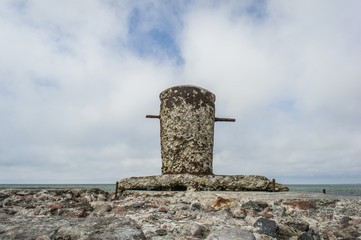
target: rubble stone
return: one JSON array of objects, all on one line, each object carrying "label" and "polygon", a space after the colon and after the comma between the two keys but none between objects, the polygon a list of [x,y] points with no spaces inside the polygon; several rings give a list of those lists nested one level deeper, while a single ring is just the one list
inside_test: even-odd
[{"label": "rubble stone", "polygon": [[[267,239],[274,239],[274,227],[271,234],[267,235],[258,223],[270,222],[272,226],[277,225],[276,235],[278,239],[306,240],[349,239],[356,239],[361,237],[361,197],[343,197],[326,194],[285,192],[271,193],[267,192],[187,191],[124,191],[118,200],[112,200],[111,195],[99,189],[0,189],[0,239],[150,239],[154,240],[167,239],[223,239],[250,239],[262,240]],[[324,217],[332,210],[333,218]],[[273,216],[267,219],[263,216],[265,212]],[[223,206],[219,208],[213,208],[219,204]]]},{"label": "rubble stone", "polygon": [[268,235],[269,236],[276,238],[277,236],[277,229],[278,227],[275,221],[264,218],[260,218],[254,223],[254,227],[259,227],[260,229],[259,233]]}]

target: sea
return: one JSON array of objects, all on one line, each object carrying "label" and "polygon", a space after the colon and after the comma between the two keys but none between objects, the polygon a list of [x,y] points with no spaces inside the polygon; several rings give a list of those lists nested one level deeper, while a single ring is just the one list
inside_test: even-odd
[{"label": "sea", "polygon": [[[323,189],[328,194],[336,195],[341,196],[361,196],[361,184],[284,184],[289,188],[290,192],[306,192],[323,193]],[[99,188],[110,193],[115,192],[115,184],[0,184],[0,189],[3,188]]]}]

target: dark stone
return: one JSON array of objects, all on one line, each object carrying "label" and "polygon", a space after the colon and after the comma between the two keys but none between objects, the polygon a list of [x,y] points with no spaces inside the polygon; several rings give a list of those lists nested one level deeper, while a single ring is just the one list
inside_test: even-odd
[{"label": "dark stone", "polygon": [[135,203],[131,205],[130,208],[140,208],[144,206],[144,203]]},{"label": "dark stone", "polygon": [[344,217],[342,217],[339,221],[340,224],[343,225],[347,225],[350,223],[348,222],[352,220],[350,217],[346,216]]},{"label": "dark stone", "polygon": [[267,206],[268,208],[268,204],[264,202],[249,201],[245,203],[240,206],[245,209],[251,209],[256,211],[259,212],[266,208]]},{"label": "dark stone", "polygon": [[277,237],[277,225],[275,221],[264,218],[260,218],[254,223],[254,227],[259,227],[260,229],[259,233],[268,235],[269,236],[273,237]]},{"label": "dark stone", "polygon": [[157,228],[156,233],[158,236],[163,236],[167,235],[167,231],[164,229],[158,229]]},{"label": "dark stone", "polygon": [[298,240],[319,240],[320,238],[315,232],[313,229],[309,229],[308,231],[301,234],[298,238]]},{"label": "dark stone", "polygon": [[8,193],[4,193],[0,192],[0,201],[1,201],[9,197],[10,195]]},{"label": "dark stone", "polygon": [[3,201],[3,205],[4,207],[7,206],[11,206],[12,204],[11,200],[9,199],[7,199]]},{"label": "dark stone", "polygon": [[202,205],[198,203],[195,203],[191,205],[191,210],[195,211],[196,210],[202,210],[203,209]]}]

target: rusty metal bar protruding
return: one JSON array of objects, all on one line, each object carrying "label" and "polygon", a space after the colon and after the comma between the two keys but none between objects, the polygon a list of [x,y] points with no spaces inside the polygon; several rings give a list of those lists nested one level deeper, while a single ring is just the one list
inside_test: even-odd
[{"label": "rusty metal bar protruding", "polygon": [[323,194],[326,194],[326,189],[323,189]]},{"label": "rusty metal bar protruding", "polygon": [[160,119],[160,115],[146,115],[146,118],[156,118]]},{"label": "rusty metal bar protruding", "polygon": [[117,180],[116,185],[116,189],[115,190],[114,199],[112,200],[116,200],[117,199],[118,191],[119,182]]},{"label": "rusty metal bar protruding", "polygon": [[275,179],[272,179],[272,191],[275,192]]},{"label": "rusty metal bar protruding", "polygon": [[215,121],[214,119],[215,122],[219,121],[224,122],[234,122],[237,120],[233,118],[221,118],[215,117]]}]

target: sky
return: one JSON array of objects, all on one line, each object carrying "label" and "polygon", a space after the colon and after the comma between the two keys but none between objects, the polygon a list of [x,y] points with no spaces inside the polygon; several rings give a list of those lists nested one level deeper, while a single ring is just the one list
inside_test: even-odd
[{"label": "sky", "polygon": [[191,84],[207,89],[216,95],[216,116],[236,118],[236,123],[215,122],[213,169],[215,174],[247,174],[262,175],[285,184],[314,184],[361,183],[361,14],[361,1],[355,0],[253,1],[249,0],[171,1],[52,0],[1,0],[0,8],[0,184],[113,183],[125,177],[156,175],[161,174],[160,135],[159,119],[145,119],[146,114],[159,114],[159,93],[170,87]]}]

